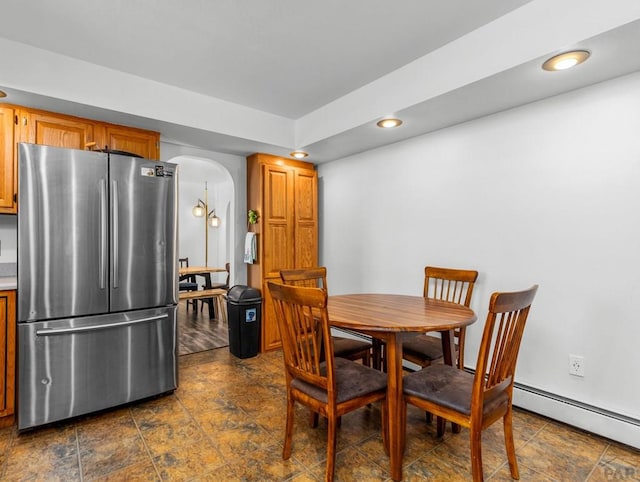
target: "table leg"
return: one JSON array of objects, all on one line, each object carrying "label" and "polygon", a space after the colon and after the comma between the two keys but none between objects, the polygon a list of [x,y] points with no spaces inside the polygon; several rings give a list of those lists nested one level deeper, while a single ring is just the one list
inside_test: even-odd
[{"label": "table leg", "polygon": [[402,413],[403,395],[402,349],[401,342],[401,338],[394,333],[390,333],[386,343],[387,377],[388,388],[387,393],[388,410],[390,467],[392,479],[396,481],[402,480],[402,460],[404,445],[404,430]]},{"label": "table leg", "polygon": [[[211,298],[206,300],[208,304],[209,313],[209,317],[210,319],[214,319],[215,317],[213,298]],[[205,289],[210,289],[211,287],[211,274],[206,272],[205,277]],[[205,299],[200,302],[205,303]]]},{"label": "table leg", "polygon": [[454,359],[455,355],[455,348],[453,330],[446,330],[441,332],[442,345],[444,358],[444,363],[449,364],[447,365],[455,366],[456,363]]},{"label": "table leg", "polygon": [[380,340],[373,336],[372,337],[372,366],[377,370],[383,371],[382,358],[383,344]]}]

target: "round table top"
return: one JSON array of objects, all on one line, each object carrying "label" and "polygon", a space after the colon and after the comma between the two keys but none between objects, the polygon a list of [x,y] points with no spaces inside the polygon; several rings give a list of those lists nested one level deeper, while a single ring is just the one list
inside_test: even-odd
[{"label": "round table top", "polygon": [[329,296],[328,301],[328,313],[330,321],[333,326],[355,330],[389,332],[440,331],[454,329],[472,324],[477,318],[473,310],[460,304],[418,296],[387,294],[366,293]]}]

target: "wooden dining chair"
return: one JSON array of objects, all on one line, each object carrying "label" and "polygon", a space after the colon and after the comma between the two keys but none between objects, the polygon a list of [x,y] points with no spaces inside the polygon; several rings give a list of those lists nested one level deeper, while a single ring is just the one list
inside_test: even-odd
[{"label": "wooden dining chair", "polygon": [[[360,340],[332,335],[334,356],[351,360],[360,360],[367,366],[371,366],[371,353],[372,343],[366,340]],[[325,267],[311,267],[313,268],[290,269],[280,270],[280,276],[283,282],[291,285],[311,287],[319,287],[328,290],[326,276],[327,271]]]},{"label": "wooden dining chair", "polygon": [[[478,271],[426,266],[425,271],[423,294],[425,298],[439,299],[456,303],[469,307],[471,302],[474,286],[478,276]],[[420,334],[403,342],[403,358],[422,367],[426,367],[435,361],[443,358],[441,338],[424,334]],[[464,352],[466,327],[454,330],[457,366],[462,369],[464,365]]]},{"label": "wooden dining chair", "polygon": [[386,391],[387,379],[385,374],[352,360],[334,357],[333,346],[327,309],[327,291],[321,288],[288,285],[271,281],[267,285],[272,298],[277,321],[281,335],[286,377],[287,403],[285,438],[282,458],[286,460],[291,456],[295,401],[306,406],[316,413],[327,418],[328,429],[327,440],[327,455],[325,480],[330,481],[334,479],[337,422],[342,415],[377,401],[381,401],[382,433],[385,448],[388,454]]},{"label": "wooden dining chair", "polygon": [[[186,276],[181,276],[179,279],[179,291],[194,291],[198,290],[198,285],[195,279],[195,275],[188,275]],[[179,267],[189,267],[189,260],[188,256],[183,258],[179,258]],[[197,311],[197,300],[186,300],[186,311],[190,310],[189,309],[189,304],[192,304],[194,311]]]},{"label": "wooden dining chair", "polygon": [[[403,407],[403,428],[406,424],[406,404],[411,404],[436,415],[468,428],[470,433],[472,475],[474,481],[483,481],[481,442],[482,430],[503,418],[506,451],[512,478],[519,479],[512,428],[512,395],[516,362],[527,318],[538,288],[535,284],[530,289],[517,292],[495,293],[491,296],[488,312],[477,360],[475,374],[444,364],[433,364],[404,377],[403,386],[405,403]],[[440,438],[444,432],[444,424],[439,424],[437,434]]]}]

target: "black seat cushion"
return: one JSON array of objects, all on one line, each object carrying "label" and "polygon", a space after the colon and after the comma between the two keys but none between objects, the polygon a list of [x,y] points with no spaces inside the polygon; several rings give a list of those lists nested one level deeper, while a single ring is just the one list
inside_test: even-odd
[{"label": "black seat cushion", "polygon": [[363,340],[359,340],[334,336],[332,338],[333,344],[334,356],[347,358],[353,355],[361,352],[370,349],[372,345],[370,342]]},{"label": "black seat cushion", "polygon": [[197,283],[189,282],[180,282],[179,285],[179,290],[184,291],[191,291],[196,290],[198,289],[198,285]]},{"label": "black seat cushion", "polygon": [[[336,384],[336,401],[340,403],[366,394],[385,389],[387,385],[387,374],[355,362],[341,358],[334,358],[334,369]],[[291,387],[304,393],[324,403],[328,402],[327,392],[323,389],[299,379],[294,379],[291,384]],[[324,375],[326,372],[326,365],[323,361],[321,370]]]},{"label": "black seat cushion", "polygon": [[422,334],[411,338],[403,342],[403,352],[428,361],[433,361],[443,357],[442,342],[440,338],[430,336]]},{"label": "black seat cushion", "polygon": [[[404,393],[410,395],[415,396],[468,415],[471,413],[471,399],[474,375],[467,372],[448,365],[432,365],[403,377]],[[492,400],[485,400],[484,407],[485,413],[492,410],[499,405],[508,403],[508,394],[501,392]]]}]

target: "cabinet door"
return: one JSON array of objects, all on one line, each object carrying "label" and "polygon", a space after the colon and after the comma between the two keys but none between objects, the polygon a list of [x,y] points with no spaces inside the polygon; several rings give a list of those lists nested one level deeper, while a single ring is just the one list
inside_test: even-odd
[{"label": "cabinet door", "polygon": [[294,267],[294,226],[293,222],[294,212],[294,178],[292,168],[267,165],[264,168],[264,197],[263,216],[264,230],[262,248],[263,277],[278,276],[281,269]]},{"label": "cabinet door", "polygon": [[277,281],[280,279],[278,275],[274,277],[265,278],[262,288],[262,318],[261,341],[261,351],[269,351],[275,349],[280,348],[281,344],[281,338],[272,299],[268,290],[267,282],[272,281]]},{"label": "cabinet door", "polygon": [[15,196],[17,192],[17,163],[15,160],[15,145],[14,141],[15,115],[15,110],[12,108],[0,106],[0,213],[15,213],[17,205]]},{"label": "cabinet door", "polygon": [[293,236],[294,228],[293,224],[294,204],[294,173],[292,169],[284,166],[264,165],[263,170],[264,189],[263,222],[263,239],[261,245],[262,250],[263,278],[262,332],[261,345],[262,352],[281,347],[281,339],[274,310],[273,303],[268,291],[267,282],[279,279],[279,273],[281,269],[294,267],[294,240]]},{"label": "cabinet door", "polygon": [[317,172],[314,170],[307,170],[297,169],[295,173],[295,193],[294,197],[295,209],[295,221],[294,242],[295,258],[294,263],[296,267],[304,268],[317,266],[318,253],[317,238],[318,240],[317,205]]},{"label": "cabinet door", "polygon": [[109,149],[136,154],[146,159],[159,160],[159,134],[154,132],[111,125],[106,125],[104,128],[104,134],[100,133],[96,135],[96,139],[97,145],[101,148],[108,146]]},{"label": "cabinet door", "polygon": [[[15,328],[16,324],[15,319],[15,291],[0,291],[0,417],[8,417],[14,414],[15,382]],[[8,420],[0,420],[0,427],[13,422],[13,416]]]},{"label": "cabinet door", "polygon": [[19,115],[20,141],[43,145],[84,150],[88,143],[93,142],[93,125],[91,122],[78,118],[38,111],[22,110]]}]

